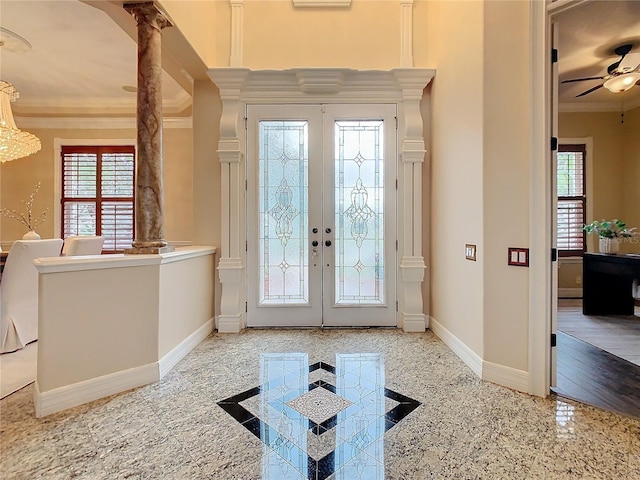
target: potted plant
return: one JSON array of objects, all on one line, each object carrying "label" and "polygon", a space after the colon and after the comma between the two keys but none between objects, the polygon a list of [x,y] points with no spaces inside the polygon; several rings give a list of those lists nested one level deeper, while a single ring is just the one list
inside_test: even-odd
[{"label": "potted plant", "polygon": [[604,219],[601,221],[594,221],[584,226],[582,229],[588,233],[594,233],[598,234],[599,240],[599,252],[606,253],[614,254],[618,252],[621,239],[626,238],[634,237],[638,235],[634,228],[628,228],[623,220],[615,219],[609,221]]}]

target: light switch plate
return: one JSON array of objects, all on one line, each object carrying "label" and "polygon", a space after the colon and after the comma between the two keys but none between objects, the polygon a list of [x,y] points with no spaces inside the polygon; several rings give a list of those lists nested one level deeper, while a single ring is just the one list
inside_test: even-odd
[{"label": "light switch plate", "polygon": [[467,260],[476,261],[476,249],[477,249],[475,244],[465,244],[465,256]]},{"label": "light switch plate", "polygon": [[508,247],[508,265],[529,267],[529,248]]}]

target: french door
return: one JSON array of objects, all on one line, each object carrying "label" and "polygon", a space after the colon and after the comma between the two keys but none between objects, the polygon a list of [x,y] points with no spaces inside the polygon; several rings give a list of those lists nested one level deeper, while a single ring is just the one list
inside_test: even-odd
[{"label": "french door", "polygon": [[396,105],[248,105],[247,110],[247,326],[396,326],[396,308]]}]

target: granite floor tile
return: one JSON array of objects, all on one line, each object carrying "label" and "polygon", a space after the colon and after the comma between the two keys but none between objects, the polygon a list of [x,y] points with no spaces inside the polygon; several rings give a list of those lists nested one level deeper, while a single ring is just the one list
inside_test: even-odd
[{"label": "granite floor tile", "polygon": [[[640,421],[553,396],[543,400],[482,381],[432,333],[407,334],[395,329],[277,330],[248,330],[238,335],[211,334],[159,382],[36,420],[32,385],[0,400],[0,477],[8,479],[111,479],[320,480],[537,479],[640,479]],[[276,391],[251,397],[244,402],[254,419],[245,426],[217,403],[260,385],[264,353],[306,353],[308,365],[320,362],[336,367],[337,354],[380,354],[385,372],[363,371],[355,364],[345,365],[348,373],[340,378],[350,384],[342,393],[356,403],[342,411],[327,428],[311,431],[303,421],[295,432],[282,416],[284,401]],[[337,388],[336,373],[318,367],[306,373],[308,382],[322,382]],[[384,416],[405,398],[418,402],[405,417],[394,421]],[[379,395],[376,378],[383,378],[384,387],[400,395],[391,398]],[[284,382],[300,380],[288,365],[283,373]]]}]

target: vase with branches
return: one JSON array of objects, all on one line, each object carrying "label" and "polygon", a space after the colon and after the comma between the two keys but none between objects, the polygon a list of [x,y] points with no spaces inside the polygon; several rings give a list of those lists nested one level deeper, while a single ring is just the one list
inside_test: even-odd
[{"label": "vase with branches", "polygon": [[22,239],[40,239],[39,235],[34,230],[45,221],[49,210],[48,208],[38,215],[34,215],[33,210],[33,205],[37,194],[41,186],[41,182],[38,182],[35,187],[34,191],[30,195],[28,201],[20,200],[25,205],[26,211],[24,212],[19,212],[5,208],[0,208],[0,213],[9,218],[15,219],[27,228],[28,232]]}]

